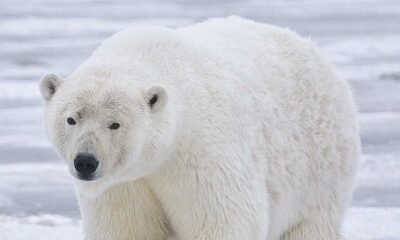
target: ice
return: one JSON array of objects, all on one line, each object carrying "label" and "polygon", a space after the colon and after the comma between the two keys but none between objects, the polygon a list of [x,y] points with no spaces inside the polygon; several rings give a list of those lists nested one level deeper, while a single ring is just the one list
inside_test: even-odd
[{"label": "ice", "polygon": [[400,235],[400,208],[384,208],[354,207],[348,210],[348,216],[344,224],[344,231],[345,239],[358,240],[398,240]]},{"label": "ice", "polygon": [[234,14],[296,30],[300,34],[312,38],[336,64],[339,74],[351,83],[360,112],[361,135],[363,147],[363,157],[357,176],[357,187],[343,228],[346,239],[361,240],[389,240],[400,239],[400,46],[400,1],[394,0],[297,0],[247,0],[194,1],[178,0],[169,1],[155,0],[115,1],[75,0],[71,1],[51,0],[0,0],[0,240],[51,239],[82,239],[78,209],[71,178],[65,165],[52,150],[46,138],[41,100],[38,88],[38,81],[44,74],[52,72],[65,76],[75,69],[96,47],[102,40],[121,29],[140,24],[160,24],[173,27],[186,25],[212,17],[221,17]]},{"label": "ice", "polygon": [[66,166],[60,161],[56,163],[48,162],[38,163],[34,162],[20,163],[6,163],[1,165],[0,172],[0,214],[16,216],[25,216],[43,214],[56,214],[64,216],[74,217],[78,216],[77,206],[72,185],[72,179],[68,173]]},{"label": "ice", "polygon": [[[16,217],[5,215],[0,215],[0,231],[3,240],[29,240],[33,239],[50,240],[82,240],[83,238],[81,231],[80,223],[75,219],[57,215],[44,214],[26,217]],[[400,208],[361,208],[355,207],[349,209],[347,218],[345,222],[343,231],[346,239],[359,240],[398,240],[400,235]]]},{"label": "ice", "polygon": [[80,228],[76,220],[62,216],[45,214],[43,215],[24,217],[17,217],[5,215],[0,215],[0,234],[2,240],[30,240],[34,239],[47,240],[76,240],[83,239]]}]

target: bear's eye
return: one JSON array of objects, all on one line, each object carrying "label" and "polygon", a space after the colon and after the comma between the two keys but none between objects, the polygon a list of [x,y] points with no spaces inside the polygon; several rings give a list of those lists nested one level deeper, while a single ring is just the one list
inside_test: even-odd
[{"label": "bear's eye", "polygon": [[120,124],[118,123],[113,123],[109,126],[109,130],[110,129],[114,130],[119,128],[120,126]]},{"label": "bear's eye", "polygon": [[76,123],[76,122],[73,118],[69,117],[68,119],[67,117],[67,123],[70,125],[75,125]]}]

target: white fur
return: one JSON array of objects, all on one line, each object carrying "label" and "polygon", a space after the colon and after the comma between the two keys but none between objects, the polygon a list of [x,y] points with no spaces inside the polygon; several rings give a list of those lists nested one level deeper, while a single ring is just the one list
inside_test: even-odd
[{"label": "white fur", "polygon": [[[348,85],[335,74],[331,66],[310,41],[302,38],[288,30],[235,17],[215,19],[198,24],[173,30],[162,27],[137,27],[120,32],[105,41],[92,56],[64,81],[52,75],[43,78],[41,88],[46,104],[47,129],[51,141],[74,175],[73,158],[79,152],[85,151],[96,155],[100,162],[97,180],[88,182],[76,180],[77,194],[82,214],[85,235],[87,240],[116,239],[166,239],[168,234],[173,233],[181,240],[274,240],[329,240],[339,239],[344,212],[351,195],[359,152],[359,140],[356,111]],[[75,126],[66,125],[66,118],[83,114]],[[115,120],[121,123],[121,129],[111,130],[106,126]],[[153,109],[148,102],[155,93],[160,96]],[[48,86],[53,86],[57,89],[53,95]]]}]

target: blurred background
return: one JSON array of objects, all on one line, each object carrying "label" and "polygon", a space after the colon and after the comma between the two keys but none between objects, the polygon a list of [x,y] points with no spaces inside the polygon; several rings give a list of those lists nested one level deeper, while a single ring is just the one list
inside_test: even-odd
[{"label": "blurred background", "polygon": [[46,138],[43,123],[43,112],[38,86],[39,78],[46,73],[56,73],[65,77],[88,57],[101,41],[117,31],[137,24],[158,24],[176,27],[187,25],[213,17],[224,17],[232,14],[293,29],[302,35],[314,39],[336,65],[340,74],[349,81],[353,88],[356,101],[359,107],[363,150],[363,159],[358,175],[358,185],[344,225],[344,232],[347,239],[382,239],[389,240],[400,239],[400,0],[276,0],[266,1],[248,0],[203,0],[195,1],[177,0],[173,1],[153,0],[132,1],[84,0],[57,1],[45,0],[0,0],[0,240],[47,239],[82,239],[79,227],[79,214],[70,177],[63,162],[53,152]]}]

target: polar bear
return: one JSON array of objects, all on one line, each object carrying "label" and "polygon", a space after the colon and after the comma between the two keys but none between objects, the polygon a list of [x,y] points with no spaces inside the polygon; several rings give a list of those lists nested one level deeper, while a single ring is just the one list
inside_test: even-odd
[{"label": "polar bear", "polygon": [[349,86],[336,75],[332,67],[310,40],[302,38],[289,30],[236,17],[213,19],[195,25],[173,29],[156,26],[136,27],[117,33],[103,42],[93,54],[74,72],[64,79],[52,74],[43,77],[40,86],[45,105],[45,116],[48,135],[57,152],[65,160],[74,179],[86,240],[130,239],[139,240],[167,239],[170,234],[181,240],[332,240],[341,238],[341,224],[351,196],[360,148],[356,109]]}]

